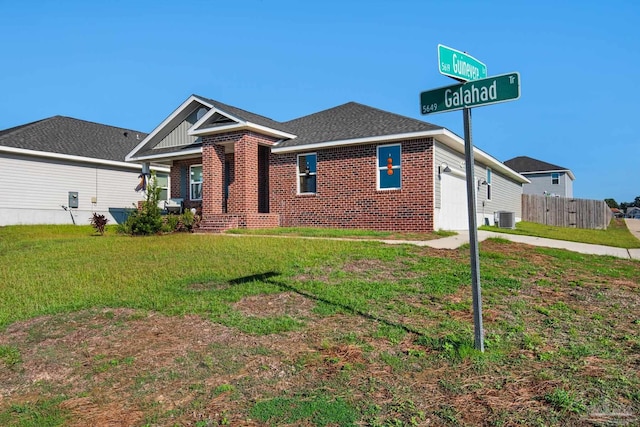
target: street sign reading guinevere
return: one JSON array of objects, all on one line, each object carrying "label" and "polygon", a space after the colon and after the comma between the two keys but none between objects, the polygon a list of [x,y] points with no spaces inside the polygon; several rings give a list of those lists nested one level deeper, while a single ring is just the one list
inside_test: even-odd
[{"label": "street sign reading guinevere", "polygon": [[463,81],[469,81],[487,78],[487,66],[473,57],[465,53],[440,44],[438,46],[438,60],[439,72],[444,75]]},{"label": "street sign reading guinevere", "polygon": [[422,92],[420,96],[421,100],[421,114],[428,114],[458,110],[466,108],[489,105],[504,102],[515,100],[520,97],[520,76],[518,72],[515,72],[482,79]]}]

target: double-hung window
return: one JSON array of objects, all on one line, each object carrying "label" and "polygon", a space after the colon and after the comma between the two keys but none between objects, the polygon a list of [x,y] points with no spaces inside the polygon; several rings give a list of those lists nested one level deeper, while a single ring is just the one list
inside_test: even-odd
[{"label": "double-hung window", "polygon": [[487,192],[487,200],[491,200],[491,196],[492,176],[492,170],[489,168],[488,167],[486,172]]},{"label": "double-hung window", "polygon": [[191,165],[190,168],[190,200],[202,200],[202,194],[203,172],[202,165]]},{"label": "double-hung window", "polygon": [[559,173],[552,173],[551,176],[552,180],[552,184],[559,184]]},{"label": "double-hung window", "polygon": [[298,194],[315,194],[317,190],[317,155],[314,153],[308,153],[306,154],[299,154],[297,157],[298,192]]},{"label": "double-hung window", "polygon": [[155,174],[155,182],[158,189],[160,190],[159,193],[158,201],[164,201],[168,200],[169,196],[169,178],[168,174],[160,173]]},{"label": "double-hung window", "polygon": [[394,144],[392,145],[382,145],[377,147],[377,182],[379,190],[401,189],[401,173],[402,169],[401,160],[401,144]]}]

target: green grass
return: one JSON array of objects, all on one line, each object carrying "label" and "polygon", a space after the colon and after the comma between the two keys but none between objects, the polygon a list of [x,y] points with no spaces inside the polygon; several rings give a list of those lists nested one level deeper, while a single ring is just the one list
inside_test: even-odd
[{"label": "green grass", "polygon": [[[183,234],[131,238],[108,230],[105,236],[96,236],[90,226],[0,227],[0,334],[0,373],[7,384],[30,388],[26,396],[42,396],[37,402],[22,400],[18,393],[7,398],[0,408],[0,425],[63,425],[68,414],[59,405],[66,393],[86,394],[99,401],[104,390],[115,390],[114,378],[125,377],[116,390],[131,397],[131,409],[140,409],[150,425],[207,425],[209,415],[217,414],[216,422],[242,425],[241,419],[253,418],[270,425],[421,425],[425,423],[474,425],[478,396],[492,395],[492,405],[502,398],[505,406],[485,409],[488,426],[515,419],[522,425],[576,425],[594,408],[611,408],[614,413],[640,414],[640,377],[636,369],[640,343],[637,308],[640,301],[640,265],[637,261],[577,254],[557,249],[535,248],[498,239],[483,242],[480,255],[487,352],[474,350],[468,248],[445,252],[408,245],[390,246],[379,242]],[[162,356],[162,368],[138,370],[147,360],[116,339],[135,323],[153,322],[146,315],[158,312],[171,316],[197,315],[228,327],[231,340],[190,347],[183,353]],[[47,362],[89,383],[78,391],[52,381],[33,384],[20,374],[34,364],[33,358],[50,356]],[[286,293],[309,304],[304,314],[284,312],[255,313],[235,303],[251,300],[257,310]],[[75,349],[65,338],[91,321],[106,325],[86,336],[104,336],[110,347],[90,355],[98,340]],[[53,315],[44,322],[29,324],[16,339],[8,325],[44,314]],[[154,400],[154,390],[161,390],[166,401],[179,402],[169,408]],[[199,412],[201,418],[176,421],[172,418]],[[107,307],[137,309],[124,315]],[[520,396],[527,396],[514,407],[510,405]],[[181,338],[170,331],[172,341]],[[206,407],[214,400],[219,407]],[[122,353],[108,353],[114,347]]]},{"label": "green grass", "polygon": [[60,396],[53,399],[44,399],[22,404],[17,404],[11,405],[9,409],[0,413],[0,425],[4,426],[27,427],[54,427],[63,426],[68,419],[70,414],[66,411],[59,408],[58,404],[64,400],[65,396]]},{"label": "green grass", "polygon": [[356,421],[358,417],[357,411],[342,399],[323,395],[311,397],[302,396],[289,398],[283,397],[278,397],[256,403],[250,411],[251,416],[263,422],[267,422],[271,425],[276,425],[305,422],[315,426],[322,427],[332,425],[347,426],[356,426]]},{"label": "green grass", "polygon": [[515,234],[570,241],[624,248],[640,248],[640,241],[631,234],[628,229],[624,220],[618,219],[613,219],[607,230],[599,230],[559,227],[523,221],[516,224],[516,229],[504,229],[493,226],[481,226],[479,229],[510,234]]},{"label": "green grass", "polygon": [[397,232],[356,229],[340,229],[326,228],[304,227],[277,227],[279,228],[261,229],[236,229],[230,230],[226,233],[232,234],[261,235],[309,237],[371,239],[395,239],[418,240],[428,240],[455,235],[455,232],[441,230],[428,233]]}]

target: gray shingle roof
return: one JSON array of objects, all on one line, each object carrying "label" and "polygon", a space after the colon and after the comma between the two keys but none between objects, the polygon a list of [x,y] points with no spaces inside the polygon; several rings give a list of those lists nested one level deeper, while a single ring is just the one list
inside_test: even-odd
[{"label": "gray shingle roof", "polygon": [[212,105],[216,108],[232,115],[239,119],[259,125],[282,131],[287,132],[291,131],[282,123],[261,115],[256,114],[224,103],[194,94],[193,96],[207,103]]},{"label": "gray shingle roof", "polygon": [[126,155],[141,141],[146,137],[146,133],[77,119],[63,116],[52,117],[0,131],[0,146],[77,156],[99,159],[124,162]]},{"label": "gray shingle roof", "polygon": [[506,161],[503,163],[510,168],[520,173],[532,172],[549,171],[567,171],[570,169],[542,161],[530,157],[524,156],[520,156]]},{"label": "gray shingle roof", "polygon": [[345,104],[319,112],[298,118],[284,123],[287,128],[299,137],[282,142],[278,147],[298,146],[316,143],[371,137],[435,130],[444,128],[429,123],[388,112],[354,102],[350,102]]}]

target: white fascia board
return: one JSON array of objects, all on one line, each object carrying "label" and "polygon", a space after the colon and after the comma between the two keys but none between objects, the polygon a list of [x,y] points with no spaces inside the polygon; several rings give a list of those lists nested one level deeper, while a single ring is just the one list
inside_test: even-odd
[{"label": "white fascia board", "polygon": [[569,170],[563,169],[559,169],[557,170],[551,170],[531,171],[523,172],[523,174],[528,174],[526,175],[533,174],[541,174],[560,173],[566,173],[572,180],[576,180],[574,174]]},{"label": "white fascia board", "polygon": [[187,108],[194,102],[196,102],[211,109],[213,108],[213,106],[192,95],[188,99],[183,102],[180,106],[159,125],[145,138],[125,157],[125,161],[136,161],[138,158],[134,155],[149,142],[153,140],[159,133],[162,130]]},{"label": "white fascia board", "polygon": [[188,150],[184,150],[179,152],[171,152],[160,154],[147,155],[134,158],[130,161],[141,162],[146,162],[154,160],[162,160],[167,161],[176,158],[180,158],[187,157],[195,155],[202,155],[202,147],[197,147]]},{"label": "white fascia board", "polygon": [[[478,161],[494,170],[502,173],[521,183],[530,183],[530,180],[521,174],[515,171],[482,150],[474,146],[474,161]],[[456,151],[462,154],[465,154],[465,144],[463,139],[446,129],[444,129],[442,136],[436,138],[439,142]]]},{"label": "white fascia board", "polygon": [[370,137],[358,138],[342,140],[316,143],[296,146],[282,147],[272,147],[272,153],[287,153],[305,151],[312,151],[342,146],[369,144],[388,141],[394,141],[427,137],[435,137],[442,134],[442,131],[447,129],[439,129],[437,130],[389,135]]},{"label": "white fascia board", "polygon": [[221,126],[213,128],[209,128],[197,129],[198,122],[188,130],[188,135],[193,136],[199,136],[212,135],[237,130],[251,130],[255,132],[285,139],[292,139],[297,137],[296,135],[253,123],[252,122],[238,121],[238,123],[230,125]]},{"label": "white fascia board", "polygon": [[[56,153],[31,150],[16,148],[12,147],[0,146],[0,152],[3,152],[13,154],[52,159],[85,163],[108,166],[124,168],[135,170],[141,169],[141,165],[139,164],[100,159]],[[169,168],[158,167],[154,166],[152,169],[165,172],[169,172]]]}]

